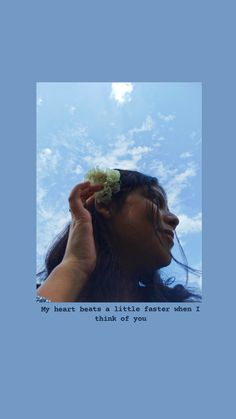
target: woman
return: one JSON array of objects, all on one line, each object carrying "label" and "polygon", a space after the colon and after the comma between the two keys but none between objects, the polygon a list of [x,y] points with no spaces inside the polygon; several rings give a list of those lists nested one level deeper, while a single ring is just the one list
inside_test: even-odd
[{"label": "woman", "polygon": [[38,301],[75,302],[172,302],[195,301],[196,296],[182,285],[171,287],[162,281],[159,269],[169,265],[172,259],[184,267],[188,271],[197,272],[187,266],[177,261],[171,253],[174,242],[175,229],[179,223],[178,218],[169,211],[166,194],[156,178],[135,171],[116,169],[112,171],[100,171],[96,169],[89,172],[88,181],[76,185],[71,192],[69,202],[72,220],[65,230],[56,240],[46,256],[46,269],[42,272],[46,279],[38,289]]}]

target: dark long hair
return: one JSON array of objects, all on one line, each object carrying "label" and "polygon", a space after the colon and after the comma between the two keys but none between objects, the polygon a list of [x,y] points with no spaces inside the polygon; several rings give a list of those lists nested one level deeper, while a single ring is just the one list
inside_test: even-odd
[{"label": "dark long hair", "polygon": [[[156,270],[150,277],[140,278],[131,286],[124,280],[120,266],[118,257],[115,253],[111,244],[110,237],[106,222],[101,214],[95,208],[94,204],[90,210],[92,216],[93,230],[97,254],[97,261],[95,269],[84,287],[78,296],[78,302],[116,302],[120,301],[141,302],[181,302],[195,300],[199,301],[200,297],[194,290],[190,290],[187,286],[189,272],[199,275],[199,271],[189,267],[183,250],[176,234],[177,241],[181,251],[184,262],[177,261],[172,254],[173,260],[185,269],[187,278],[185,286],[178,284],[173,286],[174,279],[170,278],[164,281],[161,276],[160,271]],[[136,171],[116,169],[120,171],[120,181],[121,187],[119,192],[115,193],[112,197],[112,202],[118,211],[122,207],[128,194],[139,187],[143,187],[144,195],[152,202],[151,211],[147,214],[151,221],[156,234],[159,235],[160,230],[160,226],[154,217],[155,205],[160,206],[156,192],[154,195],[152,186],[157,186],[164,196],[167,197],[164,190],[156,178],[141,173]],[[70,221],[61,233],[56,236],[46,255],[44,270],[37,274],[41,281],[46,280],[52,271],[63,259],[67,244],[70,226]]]}]

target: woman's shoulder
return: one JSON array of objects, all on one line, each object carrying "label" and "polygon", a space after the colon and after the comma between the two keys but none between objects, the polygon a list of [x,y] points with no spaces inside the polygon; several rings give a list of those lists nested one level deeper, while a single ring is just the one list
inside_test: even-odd
[{"label": "woman's shoulder", "polygon": [[[37,295],[36,296],[36,302],[51,302],[51,301],[44,297]],[[36,290],[41,286],[42,282],[36,282]]]},{"label": "woman's shoulder", "polygon": [[51,302],[51,301],[44,297],[38,296],[37,294],[36,298],[36,302]]}]

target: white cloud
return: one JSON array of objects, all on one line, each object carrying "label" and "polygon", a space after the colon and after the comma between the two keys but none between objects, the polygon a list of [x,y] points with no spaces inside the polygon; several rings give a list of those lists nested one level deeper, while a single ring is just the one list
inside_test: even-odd
[{"label": "white cloud", "polygon": [[192,131],[190,135],[190,138],[193,139],[195,138],[197,134],[196,131]]},{"label": "white cloud", "polygon": [[64,228],[66,224],[70,221],[70,213],[65,210],[63,211],[59,209],[59,204],[56,208],[45,202],[44,204],[38,205],[37,210],[37,272],[41,269],[47,250],[52,241],[55,239],[55,235],[60,233]]},{"label": "white cloud", "polygon": [[72,105],[72,106],[69,107],[69,112],[73,115],[75,112],[77,108],[76,107]]},{"label": "white cloud", "polygon": [[131,136],[136,133],[144,132],[148,131],[152,131],[154,127],[155,124],[154,121],[150,115],[147,115],[146,118],[140,127],[136,128],[136,127],[129,130],[128,134]]},{"label": "white cloud", "polygon": [[67,209],[67,201],[64,195],[58,195],[57,199],[50,203],[50,189],[53,184],[46,187],[45,188],[37,177],[37,246],[37,272],[41,269],[48,248],[50,243],[55,237],[55,235],[59,233],[70,219],[70,214]]},{"label": "white cloud", "polygon": [[[189,273],[189,286],[199,288],[200,293],[202,289],[202,274],[199,275],[199,277],[191,273]],[[194,263],[193,267],[201,272],[202,272],[202,263],[200,262],[195,264]]]},{"label": "white cloud", "polygon": [[158,131],[157,131],[153,133],[152,136],[152,141],[157,141],[154,143],[154,147],[159,147],[163,144],[161,144],[165,139],[165,137],[159,135]]},{"label": "white cloud", "polygon": [[38,154],[37,162],[37,166],[38,176],[39,174],[42,178],[43,177],[47,176],[52,173],[52,172],[57,173],[57,169],[60,159],[61,161],[61,156],[58,150],[54,152],[53,151],[52,149],[48,148],[43,148]]},{"label": "white cloud", "polygon": [[88,142],[88,132],[87,127],[81,125],[78,123],[70,127],[65,130],[59,130],[52,136],[51,140],[51,144],[54,149],[60,149],[65,148],[67,152],[71,152],[75,154],[73,155],[80,154],[85,150],[86,143]]},{"label": "white cloud", "polygon": [[144,146],[137,146],[127,152],[133,156],[135,156],[145,153],[149,152],[151,149],[150,147]]},{"label": "white cloud", "polygon": [[117,158],[113,155],[109,154],[110,155],[102,156],[98,156],[94,158],[90,156],[86,157],[85,160],[90,166],[98,166],[102,169],[109,168],[113,168],[117,167],[123,169],[132,170],[136,170],[137,168],[137,161],[139,160],[137,157],[131,160],[132,159],[124,159],[126,158],[121,159]]},{"label": "white cloud", "polygon": [[150,171],[158,178],[160,182],[164,187],[167,193],[168,199],[168,204],[171,210],[179,211],[180,197],[181,192],[189,185],[189,178],[196,176],[196,167],[193,162],[189,162],[188,166],[184,170],[180,168],[173,168],[167,164],[165,164],[160,160],[156,162],[154,160],[150,165]]},{"label": "white cloud", "polygon": [[167,122],[172,121],[176,119],[176,117],[175,113],[170,114],[166,115],[165,115],[160,112],[158,112],[158,117],[165,122]]},{"label": "white cloud", "polygon": [[98,166],[102,168],[112,168],[116,167],[131,170],[137,170],[138,166],[138,162],[143,158],[143,154],[147,153],[151,151],[151,147],[143,146],[135,146],[135,142],[131,139],[122,135],[117,137],[117,141],[110,148],[106,153],[102,152],[101,148],[95,147],[92,144],[92,148],[88,147],[89,156],[84,157],[84,159],[89,165],[94,166]]},{"label": "white cloud", "polygon": [[184,152],[180,154],[180,158],[187,158],[192,157],[192,154],[189,152]]},{"label": "white cloud", "polygon": [[179,198],[181,193],[188,185],[189,178],[196,176],[196,166],[191,162],[188,167],[184,170],[177,170],[175,174],[173,172],[173,177],[168,181],[166,189],[167,189],[168,199],[169,206],[173,208],[179,205]]},{"label": "white cloud", "polygon": [[83,168],[79,165],[76,165],[75,170],[74,168],[73,172],[78,175],[82,173],[83,172]]},{"label": "white cloud", "polygon": [[38,97],[37,100],[37,106],[42,106],[43,102],[43,101],[42,97]]},{"label": "white cloud", "polygon": [[41,185],[40,185],[38,186],[37,187],[37,203],[38,205],[42,205],[44,199],[47,195],[48,190]]},{"label": "white cloud", "polygon": [[153,161],[150,165],[150,172],[153,171],[154,175],[155,176],[159,179],[161,183],[165,183],[170,179],[173,177],[176,172],[176,169],[171,169],[168,165],[163,163],[163,162],[159,160],[156,162],[157,161]]},{"label": "white cloud", "polygon": [[74,104],[67,104],[65,105],[69,113],[72,115],[76,112],[77,108]]},{"label": "white cloud", "polygon": [[133,90],[133,84],[129,82],[119,82],[117,83],[112,83],[112,89],[110,97],[116,101],[117,101],[118,104],[123,104],[126,102],[130,102],[131,100],[131,94]]},{"label": "white cloud", "polygon": [[202,143],[202,138],[200,138],[196,141],[195,145],[198,145]]},{"label": "white cloud", "polygon": [[188,167],[185,170],[180,173],[177,174],[173,180],[174,183],[177,184],[185,184],[188,178],[196,175],[196,171],[194,166],[193,165]]},{"label": "white cloud", "polygon": [[178,235],[181,236],[189,234],[198,233],[202,231],[202,215],[200,211],[198,214],[192,217],[187,216],[189,215],[183,214],[178,214],[178,219],[179,217],[180,222],[177,228],[176,229]]}]

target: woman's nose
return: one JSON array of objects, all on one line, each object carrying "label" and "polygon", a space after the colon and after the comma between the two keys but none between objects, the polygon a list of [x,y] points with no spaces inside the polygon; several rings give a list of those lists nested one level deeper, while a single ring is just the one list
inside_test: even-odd
[{"label": "woman's nose", "polygon": [[172,228],[173,230],[178,226],[179,222],[179,220],[177,216],[169,211],[167,212],[166,212],[162,214],[163,220],[166,224],[169,224]]}]

